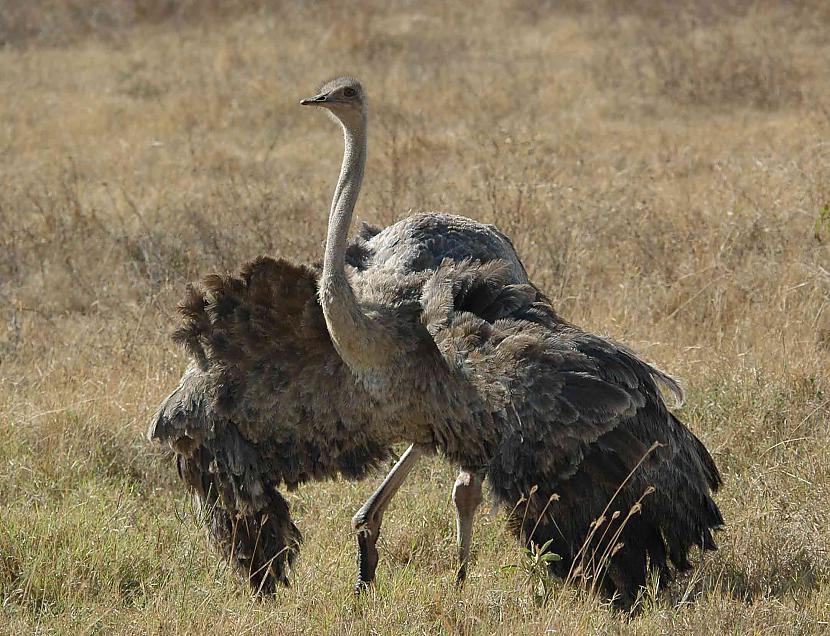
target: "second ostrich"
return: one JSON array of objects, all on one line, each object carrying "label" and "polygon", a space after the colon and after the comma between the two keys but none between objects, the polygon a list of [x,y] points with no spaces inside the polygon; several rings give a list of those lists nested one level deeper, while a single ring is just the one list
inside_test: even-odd
[{"label": "second ostrich", "polygon": [[484,475],[489,479],[494,495],[511,511],[508,522],[520,539],[546,545],[562,557],[553,567],[558,575],[596,576],[589,584],[631,605],[651,567],[668,579],[671,567],[686,569],[690,547],[715,548],[711,530],[724,522],[710,494],[721,480],[707,448],[666,408],[658,384],[680,393],[674,381],[621,345],[584,332],[559,318],[541,292],[529,283],[507,240],[493,229],[458,217],[431,215],[413,217],[365,238],[351,251],[359,260],[348,268],[347,234],[365,169],[367,107],[361,84],[352,78],[338,78],[303,103],[326,108],[343,127],[346,150],[332,204],[322,273],[265,258],[252,263],[237,277],[211,277],[183,303],[184,324],[177,334],[195,360],[179,389],[161,406],[150,435],[169,442],[180,455],[181,475],[205,498],[211,494],[225,512],[212,531],[221,547],[235,540],[227,530],[234,514],[249,522],[243,533],[266,533],[267,552],[243,544],[253,582],[282,580],[300,539],[276,487],[340,473],[354,478],[385,457],[392,442],[414,444],[356,518],[362,538],[359,583],[372,581],[377,558],[374,546],[384,508],[420,453],[438,451],[463,468],[456,488],[462,579],[469,552],[469,537]]}]

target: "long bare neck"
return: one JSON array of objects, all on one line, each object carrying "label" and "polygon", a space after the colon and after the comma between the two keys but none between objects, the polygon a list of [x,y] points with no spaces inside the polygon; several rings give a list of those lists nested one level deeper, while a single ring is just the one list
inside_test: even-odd
[{"label": "long bare neck", "polygon": [[347,238],[349,228],[362,183],[365,167],[367,146],[366,131],[366,119],[358,126],[344,127],[344,154],[340,174],[331,205],[323,265],[323,281],[336,276],[345,277],[345,257]]},{"label": "long bare neck", "polygon": [[347,236],[364,173],[366,157],[366,122],[364,117],[358,124],[343,127],[345,147],[340,175],[331,206],[320,287],[320,300],[329,334],[340,356],[349,367],[358,372],[381,367],[388,361],[392,351],[389,332],[374,318],[367,316],[357,299],[345,273],[345,257]]}]

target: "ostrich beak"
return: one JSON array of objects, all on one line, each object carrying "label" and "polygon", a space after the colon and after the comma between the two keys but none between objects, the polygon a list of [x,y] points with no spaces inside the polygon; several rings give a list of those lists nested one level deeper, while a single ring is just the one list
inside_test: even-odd
[{"label": "ostrich beak", "polygon": [[307,98],[300,101],[300,105],[325,105],[328,101],[328,94],[324,93],[311,98]]}]

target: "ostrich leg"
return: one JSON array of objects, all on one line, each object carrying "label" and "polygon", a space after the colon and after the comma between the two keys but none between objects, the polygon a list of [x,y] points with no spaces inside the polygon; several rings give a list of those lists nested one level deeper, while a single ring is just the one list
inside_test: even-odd
[{"label": "ostrich leg", "polygon": [[352,525],[357,534],[358,552],[358,580],[354,592],[359,593],[373,582],[378,561],[378,555],[376,544],[379,533],[383,515],[389,503],[407,477],[419,458],[426,450],[426,446],[411,445],[401,456],[397,463],[393,467],[380,486],[353,517]]},{"label": "ostrich leg", "polygon": [[465,580],[470,553],[473,524],[475,513],[482,500],[482,486],[484,473],[461,468],[453,489],[452,498],[456,508],[457,536],[459,563],[459,567],[456,578],[456,585],[461,586]]}]

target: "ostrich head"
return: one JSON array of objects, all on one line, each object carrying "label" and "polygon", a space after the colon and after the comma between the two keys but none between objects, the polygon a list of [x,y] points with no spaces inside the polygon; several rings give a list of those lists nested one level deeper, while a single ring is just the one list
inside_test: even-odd
[{"label": "ostrich head", "polygon": [[332,80],[323,85],[316,96],[301,100],[300,105],[309,105],[322,107],[326,109],[346,128],[353,128],[365,122],[366,112],[366,104],[363,87],[358,80],[352,77],[343,76]]}]

